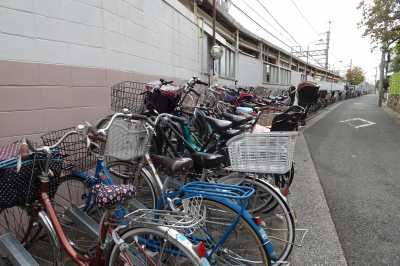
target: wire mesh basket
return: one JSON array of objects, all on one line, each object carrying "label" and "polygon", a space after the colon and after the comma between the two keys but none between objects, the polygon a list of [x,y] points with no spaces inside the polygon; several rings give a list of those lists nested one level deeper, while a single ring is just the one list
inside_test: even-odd
[{"label": "wire mesh basket", "polygon": [[207,107],[214,107],[218,101],[222,100],[223,98],[224,93],[222,91],[218,91],[218,88],[214,89],[208,88],[206,88],[200,98],[200,100],[199,102],[203,105]]},{"label": "wire mesh basket", "polygon": [[229,169],[233,171],[244,172],[283,174],[289,171],[292,165],[296,138],[299,132],[269,132],[267,133],[247,133],[234,137],[227,142],[229,156],[231,165],[230,165]]},{"label": "wire mesh basket", "polygon": [[[86,171],[91,169],[95,167],[96,163],[96,159],[95,155],[88,150],[86,140],[82,139],[82,136],[76,134],[72,134],[65,138],[58,148],[60,153],[64,157],[63,164],[63,168],[66,170]],[[76,129],[73,127],[52,131],[45,134],[41,136],[44,145],[49,146],[53,145],[68,132]]]},{"label": "wire mesh basket", "polygon": [[[0,160],[0,209],[5,208],[10,208],[16,206],[24,206],[33,202],[38,198],[40,185],[39,175],[44,171],[45,163],[47,159],[46,155],[37,153],[29,155],[28,157],[20,161],[20,167],[18,167],[18,159],[15,151],[19,150],[19,143],[14,143],[0,148],[0,152],[3,156]],[[50,158],[49,167],[51,171],[49,175],[49,189],[48,193],[51,198],[55,195],[61,171],[62,159],[58,153],[53,153]]]},{"label": "wire mesh basket", "polygon": [[131,222],[131,223],[152,225],[159,226],[165,226],[171,228],[178,229],[189,229],[195,232],[199,227],[203,226],[206,219],[206,210],[202,202],[202,197],[193,197],[186,199],[182,200],[181,204],[178,204],[182,207],[175,211],[166,210],[146,209],[139,209],[126,215],[125,218]]},{"label": "wire mesh basket", "polygon": [[145,109],[145,104],[147,93],[146,84],[144,83],[129,81],[125,81],[116,84],[111,87],[111,107],[112,111],[117,112],[122,112],[123,109],[126,108],[133,113],[142,113]]},{"label": "wire mesh basket", "polygon": [[114,121],[108,132],[107,137],[107,142],[105,148],[105,155],[119,160],[133,160],[142,157],[148,151],[150,147],[150,143],[151,135],[149,131],[146,127],[146,123],[142,121],[122,119]]}]

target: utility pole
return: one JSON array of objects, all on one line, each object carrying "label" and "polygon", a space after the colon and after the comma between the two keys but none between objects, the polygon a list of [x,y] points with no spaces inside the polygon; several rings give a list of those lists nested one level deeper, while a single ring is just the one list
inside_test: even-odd
[{"label": "utility pole", "polygon": [[329,23],[329,27],[327,32],[326,49],[325,67],[325,69],[328,69],[329,65],[329,50],[330,42],[331,26],[331,21],[327,22]]},{"label": "utility pole", "polygon": [[307,59],[306,63],[307,61],[305,68],[305,81],[309,80],[308,79],[307,67],[309,63],[309,44],[307,47]]},{"label": "utility pole", "polygon": [[377,69],[379,68],[375,67],[375,84],[374,82],[375,94],[377,90],[376,82],[377,84]]},{"label": "utility pole", "polygon": [[[213,46],[217,45],[216,44],[216,0],[213,0]],[[212,63],[213,71],[213,77],[215,74],[215,58],[213,58],[213,65]]]},{"label": "utility pole", "polygon": [[381,54],[380,71],[379,89],[379,93],[378,106],[380,107],[382,106],[383,96],[384,95],[383,88],[384,77],[385,61],[386,47],[386,43],[384,43],[381,48]]}]

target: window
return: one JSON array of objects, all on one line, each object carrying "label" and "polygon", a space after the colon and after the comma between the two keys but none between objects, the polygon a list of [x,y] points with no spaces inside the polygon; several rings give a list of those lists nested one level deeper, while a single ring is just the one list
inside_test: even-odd
[{"label": "window", "polygon": [[222,45],[223,50],[223,54],[221,58],[217,61],[215,63],[215,72],[219,74],[221,77],[234,79],[235,77],[235,52],[223,46]]},{"label": "window", "polygon": [[281,78],[280,83],[283,85],[289,85],[291,82],[291,71],[281,68]]},{"label": "window", "polygon": [[291,82],[291,71],[283,68],[281,68],[275,65],[269,64],[264,63],[264,76],[263,80],[265,83],[276,84],[289,85]]},{"label": "window", "polygon": [[208,39],[209,39],[208,35],[204,33],[201,40],[201,48],[202,52],[201,63],[201,71],[204,73],[208,73],[210,68],[210,60],[211,58],[209,50],[210,50],[210,47]]},{"label": "window", "polygon": [[264,64],[264,73],[263,78],[264,76],[263,81],[266,83],[270,83],[271,78],[270,77],[270,65],[266,64]]},{"label": "window", "polygon": [[264,64],[264,82],[274,84],[279,84],[279,68],[276,66],[269,64]]}]

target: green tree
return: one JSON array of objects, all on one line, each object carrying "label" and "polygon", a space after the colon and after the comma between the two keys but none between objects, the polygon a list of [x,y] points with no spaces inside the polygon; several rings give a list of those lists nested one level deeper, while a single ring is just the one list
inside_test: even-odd
[{"label": "green tree", "polygon": [[378,107],[382,106],[385,75],[385,59],[391,45],[400,39],[400,0],[371,0],[367,2],[362,0],[357,8],[362,10],[362,19],[359,24],[359,26],[364,28],[363,36],[369,36],[372,40],[374,44],[373,49],[379,45],[381,50],[379,93]]},{"label": "green tree", "polygon": [[395,72],[400,72],[400,43],[397,43],[395,47],[392,49],[393,55],[394,53],[394,58],[391,60],[390,65],[390,71]]},{"label": "green tree", "polygon": [[358,9],[361,9],[362,15],[362,19],[359,26],[364,28],[363,36],[369,36],[375,44],[374,49],[377,44],[384,44],[387,46],[400,39],[400,1],[396,0],[373,0],[367,2],[363,0],[359,3]]},{"label": "green tree", "polygon": [[346,77],[347,81],[352,85],[358,85],[364,81],[365,79],[364,72],[360,67],[356,66],[352,68],[347,70]]}]

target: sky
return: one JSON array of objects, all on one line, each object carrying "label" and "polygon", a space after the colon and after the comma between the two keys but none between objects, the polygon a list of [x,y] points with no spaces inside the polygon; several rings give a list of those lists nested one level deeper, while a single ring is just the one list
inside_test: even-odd
[{"label": "sky", "polygon": [[[231,5],[230,14],[241,24],[249,30],[272,43],[281,47],[290,52],[289,46],[295,46],[299,44],[306,50],[309,44],[310,50],[324,47],[316,45],[321,38],[326,39],[326,33],[328,29],[328,22],[331,21],[331,32],[329,56],[329,64],[331,69],[340,70],[343,76],[346,69],[348,69],[351,61],[353,67],[358,66],[364,70],[367,81],[373,83],[375,79],[376,68],[379,64],[380,57],[379,50],[371,51],[373,45],[368,37],[362,37],[363,29],[358,28],[357,24],[361,19],[361,11],[356,8],[361,0],[231,0],[234,5]],[[259,24],[269,32],[267,32],[251,20],[234,6],[238,7]],[[270,14],[288,31],[286,33],[273,19]],[[260,2],[266,7],[269,13],[258,3]],[[295,2],[300,11],[297,10],[293,2]],[[301,12],[306,19],[302,18]],[[276,37],[281,40],[276,39],[272,35]],[[292,35],[293,39],[288,35]]]}]

